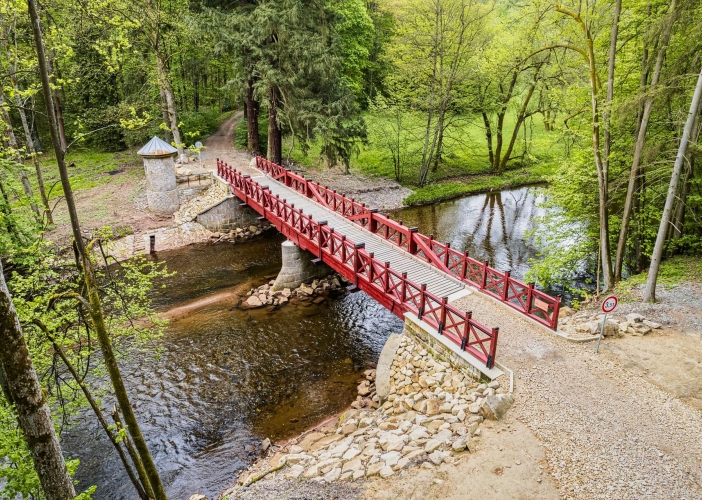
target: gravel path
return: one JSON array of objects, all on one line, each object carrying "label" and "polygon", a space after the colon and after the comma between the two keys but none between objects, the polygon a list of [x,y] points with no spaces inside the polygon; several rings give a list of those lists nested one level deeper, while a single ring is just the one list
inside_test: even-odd
[{"label": "gravel path", "polygon": [[506,314],[489,300],[475,293],[455,304],[473,311],[474,317],[488,326],[501,326],[498,360],[516,372],[515,403],[510,413],[530,428],[545,446],[549,468],[565,498],[581,499],[598,498],[663,498],[702,499],[702,413],[643,379],[623,369],[615,359],[606,355],[609,349],[605,340],[599,356],[594,355],[594,343],[573,344],[543,330],[525,319]]}]

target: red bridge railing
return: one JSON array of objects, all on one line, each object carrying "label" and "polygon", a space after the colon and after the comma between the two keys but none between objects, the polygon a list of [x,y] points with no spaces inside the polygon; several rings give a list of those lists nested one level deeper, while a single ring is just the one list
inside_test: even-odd
[{"label": "red bridge railing", "polygon": [[256,161],[259,169],[305,196],[313,199],[377,235],[442,270],[477,288],[483,292],[553,330],[557,330],[558,315],[560,306],[560,298],[550,296],[536,289],[533,283],[525,283],[510,276],[510,271],[499,271],[489,266],[487,261],[481,262],[469,256],[467,252],[461,252],[451,248],[449,243],[441,243],[418,232],[417,228],[409,228],[358,202],[276,164],[257,156]]},{"label": "red bridge railing", "polygon": [[[400,318],[407,312],[412,312],[443,335],[490,368],[494,365],[499,329],[486,327],[472,318],[472,313],[462,311],[448,304],[446,297],[439,297],[426,290],[426,285],[413,283],[406,275],[391,268],[389,262],[382,262],[375,258],[373,252],[366,251],[364,243],[351,241],[328,226],[327,221],[318,221],[270,191],[268,187],[260,184],[217,159],[218,175],[229,183],[232,193],[262,215],[289,239],[302,248],[309,251]],[[305,184],[303,177],[272,168],[272,176],[293,183],[298,192]],[[354,202],[330,197],[330,201],[341,210],[355,206]]]}]

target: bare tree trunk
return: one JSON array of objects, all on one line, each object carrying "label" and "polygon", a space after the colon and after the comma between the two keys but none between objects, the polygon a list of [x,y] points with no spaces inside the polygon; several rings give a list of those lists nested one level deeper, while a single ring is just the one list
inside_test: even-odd
[{"label": "bare tree trunk", "polygon": [[165,133],[165,141],[170,144],[172,140],[171,125],[169,115],[168,106],[166,96],[163,88],[159,87],[159,90],[161,98],[161,103],[162,119],[168,129]]},{"label": "bare tree trunk", "polygon": [[570,17],[578,23],[581,28],[586,39],[587,49],[580,52],[588,62],[589,81],[591,90],[592,138],[594,159],[597,172],[598,184],[599,206],[598,212],[600,231],[599,242],[601,257],[603,280],[603,291],[609,290],[613,283],[613,274],[609,236],[608,166],[602,159],[600,135],[599,85],[594,50],[594,42],[590,31],[580,15],[556,5],[555,10]]},{"label": "bare tree trunk", "polygon": [[48,56],[46,62],[49,75],[49,80],[52,87],[51,98],[53,102],[54,112],[56,117],[60,141],[60,145],[64,155],[67,153],[67,143],[63,116],[62,111],[62,106],[58,90],[58,86],[55,75],[54,68],[54,60]]},{"label": "bare tree trunk", "polygon": [[269,104],[268,135],[268,145],[267,158],[272,162],[278,164],[282,164],[282,134],[277,121],[277,107],[279,104],[279,95],[278,91],[275,87],[271,87],[269,91]]},{"label": "bare tree trunk", "polygon": [[[656,59],[656,63],[651,83],[648,91],[639,125],[627,190],[618,243],[615,264],[615,281],[621,280],[621,275],[631,213],[632,204],[641,158],[645,143],[645,138],[654,100],[654,91],[657,87],[671,34],[675,18],[671,17],[664,27],[660,40],[660,45]],[[675,0],[672,0],[670,6],[670,15],[675,16]]]},{"label": "bare tree trunk", "polygon": [[688,114],[674,165],[665,205],[652,255],[647,282],[643,295],[643,302],[655,302],[655,295],[656,285],[660,264],[662,259],[664,246],[678,184],[682,170],[689,141],[696,116],[699,111],[702,94],[702,70],[701,68]]},{"label": "bare tree trunk", "polygon": [[483,120],[485,127],[487,144],[489,156],[489,160],[490,168],[493,169],[494,165],[494,154],[492,136],[492,131],[490,122],[487,113],[483,112],[482,114]]},{"label": "bare tree trunk", "polygon": [[250,153],[257,154],[260,152],[260,142],[258,126],[259,113],[258,104],[255,99],[254,92],[254,80],[250,78],[247,82],[246,103],[245,107],[247,123],[247,148]]},{"label": "bare tree trunk", "polygon": [[505,170],[516,142],[521,125],[523,124],[526,118],[526,113],[530,100],[532,97],[536,87],[537,83],[538,74],[542,66],[538,66],[533,77],[533,81],[528,90],[525,98],[518,114],[516,123],[506,151],[502,159],[496,158],[499,162],[498,173],[503,173]]},{"label": "bare tree trunk", "polygon": [[18,421],[33,459],[35,469],[40,480],[43,492],[48,500],[64,500],[74,498],[76,494],[73,486],[73,482],[68,472],[55,431],[49,408],[38,381],[13,303],[6,285],[1,262],[0,264],[0,346],[0,362],[7,378],[8,388],[17,411]]},{"label": "bare tree trunk", "polygon": [[117,400],[125,416],[128,431],[133,439],[147,473],[150,484],[155,494],[155,500],[168,500],[157,470],[141,432],[132,408],[114,355],[102,312],[102,306],[95,279],[93,265],[82,238],[80,226],[63,150],[60,143],[58,119],[54,109],[41,27],[36,8],[36,0],[28,0],[29,11],[33,30],[42,86],[46,104],[51,136],[72,227],[76,252],[82,261],[83,277],[88,295],[90,315]]},{"label": "bare tree trunk", "polygon": [[690,159],[690,167],[686,170],[684,178],[682,182],[681,193],[680,198],[677,203],[675,218],[674,217],[673,233],[672,238],[675,240],[681,239],[683,232],[685,218],[685,214],[687,206],[687,198],[691,189],[692,176],[694,169],[694,157]]},{"label": "bare tree trunk", "polygon": [[[8,61],[8,65],[10,81],[14,90],[15,103],[19,113],[25,137],[27,154],[32,156],[36,174],[38,186],[48,223],[52,224],[53,220],[46,192],[41,169],[32,138],[26,114],[20,94],[19,85],[16,72],[15,58],[10,47],[10,37],[9,30],[6,30],[2,37],[5,45],[5,50]],[[16,47],[16,30],[12,29]],[[19,53],[15,48],[15,54]]]},{"label": "bare tree trunk", "polygon": [[29,200],[30,205],[39,220],[41,219],[41,213],[34,200],[33,192],[27,175],[22,166],[22,159],[19,150],[19,146],[16,139],[9,114],[4,106],[5,98],[1,84],[0,87],[0,117],[5,124],[6,132],[10,148],[14,150],[13,157],[14,155],[18,166],[18,172],[25,194]]},{"label": "bare tree trunk", "polygon": [[161,54],[156,50],[156,55],[158,76],[159,86],[162,90],[165,97],[169,117],[170,127],[180,160],[184,154],[184,145],[182,141],[178,125],[176,107],[172,87],[165,63]]}]

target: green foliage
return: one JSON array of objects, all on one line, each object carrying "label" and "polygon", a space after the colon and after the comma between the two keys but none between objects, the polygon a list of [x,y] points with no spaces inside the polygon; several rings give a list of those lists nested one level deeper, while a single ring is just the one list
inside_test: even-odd
[{"label": "green foliage", "polygon": [[[34,468],[34,463],[21,430],[18,425],[16,415],[12,406],[0,394],[0,458],[0,483],[3,487],[0,491],[0,500],[15,500],[24,499],[39,500],[45,498],[43,494],[40,481]],[[79,459],[70,459],[65,461],[69,472],[73,476],[79,464]],[[75,498],[78,500],[90,500],[96,488],[92,486]]]},{"label": "green foliage", "polygon": [[17,422],[16,416],[12,408],[0,394],[0,457],[4,457],[0,462],[0,483],[4,483],[0,495],[0,499],[7,500],[37,498],[41,498],[41,486],[33,466],[32,458]]}]

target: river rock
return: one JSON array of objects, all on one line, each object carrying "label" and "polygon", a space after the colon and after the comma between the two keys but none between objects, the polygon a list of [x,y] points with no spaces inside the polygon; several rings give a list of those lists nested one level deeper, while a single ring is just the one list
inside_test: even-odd
[{"label": "river rock", "polygon": [[190,496],[188,500],[208,500],[206,496],[201,494],[195,494],[191,496]]},{"label": "river rock", "polygon": [[648,320],[643,320],[642,323],[647,326],[653,329],[658,329],[662,328],[662,325],[658,323]]},{"label": "river rock", "polygon": [[373,464],[368,466],[366,473],[366,475],[370,477],[371,476],[379,475],[379,474],[381,470],[385,466],[384,462],[377,462]]},{"label": "river rock", "polygon": [[510,394],[501,394],[487,397],[480,406],[480,413],[484,418],[492,420],[499,420],[513,404],[514,400],[513,396]]},{"label": "river rock", "polygon": [[626,319],[631,323],[638,323],[642,322],[645,318],[641,314],[635,313],[630,313],[626,315]]},{"label": "river rock", "polygon": [[258,296],[254,295],[252,295],[247,299],[246,304],[247,306],[252,307],[260,307],[264,305],[264,304]]}]

